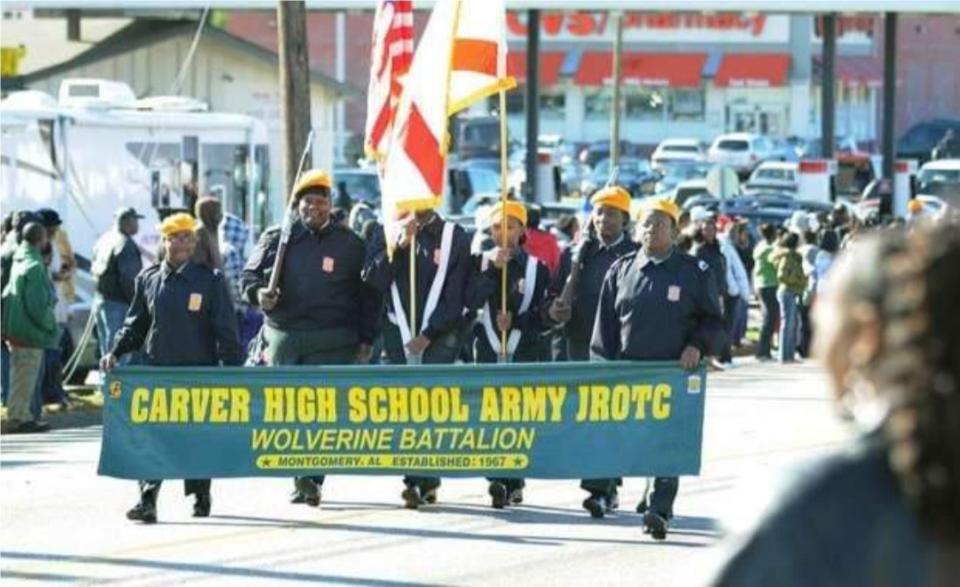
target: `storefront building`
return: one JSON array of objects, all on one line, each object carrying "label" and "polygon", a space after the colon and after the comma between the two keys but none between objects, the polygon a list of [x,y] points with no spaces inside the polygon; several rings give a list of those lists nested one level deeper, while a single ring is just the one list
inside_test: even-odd
[{"label": "storefront building", "polygon": [[[626,12],[623,25],[621,137],[640,144],[654,144],[668,137],[685,137],[709,140],[723,132],[747,131],[776,136],[815,136],[819,134],[818,74],[819,50],[818,27],[812,17],[757,14],[686,14]],[[600,141],[609,137],[612,94],[612,48],[616,25],[608,13],[546,13],[541,16],[540,85],[540,129],[543,134],[559,134],[574,142]],[[879,59],[873,55],[873,17],[842,19],[838,41],[838,133],[851,135],[861,142],[876,138],[876,116],[881,69]],[[525,48],[527,31],[524,13],[508,14],[510,53],[508,67],[523,85],[526,80]],[[513,92],[507,104],[512,134],[523,133],[524,92]]]}]

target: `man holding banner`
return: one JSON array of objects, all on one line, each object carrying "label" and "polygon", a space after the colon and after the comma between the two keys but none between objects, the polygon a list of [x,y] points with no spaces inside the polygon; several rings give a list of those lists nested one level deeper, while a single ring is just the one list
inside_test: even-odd
[{"label": "man holding banner", "polygon": [[[169,216],[161,224],[163,261],[141,272],[136,278],[133,298],[124,325],[116,335],[113,349],[101,359],[101,369],[108,373],[116,366],[118,357],[144,348],[147,364],[154,366],[195,366],[240,365],[243,359],[231,297],[225,278],[221,273],[190,261],[196,247],[195,220],[189,215],[181,213]],[[140,481],[140,502],[126,514],[128,519],[151,523],[157,521],[156,502],[162,480]],[[185,494],[195,496],[194,517],[205,517],[209,515],[211,504],[209,479],[185,480]]]},{"label": "man holding banner", "polygon": [[[241,286],[251,304],[258,304],[266,314],[261,336],[265,345],[264,358],[268,365],[318,365],[367,363],[380,326],[383,298],[363,281],[362,273],[366,255],[364,242],[349,229],[331,221],[331,178],[324,170],[310,170],[301,176],[294,188],[292,205],[296,210],[296,219],[291,226],[288,247],[281,266],[277,292],[267,287],[280,244],[281,230],[278,226],[265,231],[242,273]],[[324,475],[297,477],[292,502],[318,507]]]},{"label": "man holding banner", "polygon": [[[620,259],[612,265],[603,282],[591,343],[592,356],[605,360],[661,361],[678,359],[685,369],[695,369],[703,356],[713,353],[724,330],[717,288],[706,263],[675,249],[679,211],[676,204],[666,199],[649,200],[641,211],[638,230],[641,249]],[[637,509],[644,512],[644,528],[657,540],[665,539],[678,488],[678,477],[656,477],[652,492]],[[605,488],[600,486],[600,479],[592,482],[591,492],[609,497],[615,490],[618,479],[607,479]]]},{"label": "man holding banner", "polygon": [[[479,269],[472,306],[480,309],[480,316],[475,327],[475,339],[474,354],[478,363],[515,362],[539,362],[540,336],[552,326],[548,316],[550,275],[546,265],[522,249],[528,212],[522,203],[514,201],[497,202],[490,212],[492,239],[498,246],[480,256]],[[500,509],[506,506],[522,503],[524,482],[523,478],[490,478],[489,492],[493,508]],[[506,266],[506,285],[502,288],[501,277]],[[504,290],[506,294],[506,312],[502,311]]]},{"label": "man holding banner", "polygon": [[[369,260],[363,278],[388,298],[387,319],[383,332],[384,347],[389,364],[451,364],[455,362],[461,346],[461,324],[464,312],[464,288],[471,268],[470,239],[462,227],[443,219],[430,207],[409,213],[403,224],[391,259],[386,246]],[[440,480],[435,477],[405,477],[404,503],[406,508],[417,509],[423,502],[434,503]],[[414,297],[416,324],[412,323],[408,311],[411,307],[411,297]],[[410,255],[414,255],[414,283],[411,284]]]}]

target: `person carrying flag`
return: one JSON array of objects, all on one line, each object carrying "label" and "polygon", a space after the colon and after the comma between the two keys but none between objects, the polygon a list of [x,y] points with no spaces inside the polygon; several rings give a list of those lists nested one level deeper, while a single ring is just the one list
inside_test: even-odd
[{"label": "person carrying flag", "polygon": [[[522,203],[514,201],[497,202],[490,212],[491,229],[495,247],[475,258],[474,281],[470,288],[472,299],[471,306],[479,310],[479,317],[474,328],[475,335],[474,352],[477,363],[509,362],[514,363],[539,361],[540,336],[550,328],[552,321],[548,314],[550,303],[550,274],[545,264],[523,250],[523,245],[528,213]],[[494,508],[501,509],[506,506],[522,503],[524,482],[523,478],[491,478],[488,489]],[[506,266],[506,311],[503,311],[503,291],[501,279]]]},{"label": "person carrying flag", "polygon": [[[403,221],[391,260],[386,244],[371,256],[364,271],[364,280],[387,298],[387,321],[383,329],[384,348],[389,364],[453,364],[459,355],[465,303],[464,295],[467,278],[471,269],[470,238],[462,227],[440,217],[432,207],[426,207],[409,214]],[[405,507],[415,510],[424,503],[435,503],[440,482],[439,478],[408,476],[404,478],[405,489],[402,493]],[[410,279],[411,253],[415,259],[413,293]],[[414,298],[416,323],[410,321],[411,298]]]}]

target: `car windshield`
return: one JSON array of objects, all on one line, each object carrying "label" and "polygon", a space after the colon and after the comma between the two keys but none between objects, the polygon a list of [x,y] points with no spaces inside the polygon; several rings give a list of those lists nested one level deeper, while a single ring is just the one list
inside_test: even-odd
[{"label": "car windshield", "polygon": [[947,169],[938,170],[932,169],[921,170],[920,177],[920,183],[960,183],[960,169],[955,170]]},{"label": "car windshield", "polygon": [[662,151],[669,151],[680,152],[695,153],[699,152],[699,148],[695,145],[675,144],[662,145]]},{"label": "car windshield", "polygon": [[665,172],[665,177],[678,180],[697,179],[705,178],[711,166],[709,165],[671,165],[666,167]]},{"label": "car windshield", "polygon": [[749,143],[745,140],[739,140],[728,139],[724,140],[720,140],[717,144],[717,149],[732,151],[747,151],[749,148]]},{"label": "car windshield", "polygon": [[466,168],[473,194],[494,193],[500,193],[500,185],[499,174],[484,168],[472,167],[473,168]]},{"label": "car windshield", "polygon": [[759,169],[756,173],[755,179],[762,180],[771,180],[794,181],[795,178],[793,170],[781,169]]},{"label": "car windshield", "polygon": [[380,197],[380,189],[379,180],[376,174],[350,173],[336,176],[336,183],[344,188],[348,196],[355,201],[379,201]]}]

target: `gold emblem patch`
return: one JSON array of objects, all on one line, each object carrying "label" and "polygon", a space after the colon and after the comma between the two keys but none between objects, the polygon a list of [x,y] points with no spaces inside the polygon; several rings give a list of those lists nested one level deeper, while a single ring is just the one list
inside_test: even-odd
[{"label": "gold emblem patch", "polygon": [[110,383],[109,392],[110,396],[114,399],[118,399],[121,396],[122,388],[120,381],[114,381]]}]

